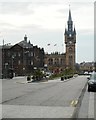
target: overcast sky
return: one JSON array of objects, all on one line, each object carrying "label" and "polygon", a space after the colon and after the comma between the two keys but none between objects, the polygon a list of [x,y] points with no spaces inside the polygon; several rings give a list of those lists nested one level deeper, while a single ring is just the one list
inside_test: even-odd
[{"label": "overcast sky", "polygon": [[[74,26],[75,25],[77,36],[76,34],[77,39],[76,46],[76,62],[91,61],[95,60],[94,59],[94,1],[92,0],[81,0],[77,2],[74,0],[67,2],[67,0],[1,0],[0,5],[0,45],[2,45],[3,38],[4,40],[6,45],[8,43],[15,44],[19,42],[24,39],[25,34],[27,35],[28,39],[29,40],[30,40],[33,45],[38,45],[38,47],[44,48],[45,52],[51,53],[52,52],[59,51],[57,52],[63,53],[65,52],[64,35],[65,27],[67,27],[67,23],[69,11],[69,3],[70,5],[71,13]],[[46,45],[50,43],[50,46]]]}]

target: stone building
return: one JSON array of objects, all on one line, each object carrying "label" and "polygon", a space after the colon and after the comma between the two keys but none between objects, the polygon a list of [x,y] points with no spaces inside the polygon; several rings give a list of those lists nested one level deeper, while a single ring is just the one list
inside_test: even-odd
[{"label": "stone building", "polygon": [[75,61],[76,57],[75,59],[76,50],[75,46],[76,42],[76,33],[75,26],[73,29],[73,23],[71,15],[71,11],[69,9],[69,15],[67,23],[67,28],[65,28],[65,33],[64,34],[65,38],[66,52],[66,67],[73,69],[74,69],[76,60]]},{"label": "stone building", "polygon": [[67,28],[65,28],[64,37],[65,48],[65,52],[64,54],[60,54],[56,53],[48,54],[45,55],[43,47],[42,49],[37,46],[33,46],[33,44],[29,43],[31,42],[27,40],[27,36],[25,34],[24,40],[12,46],[10,45],[3,45],[2,52],[2,64],[3,74],[7,74],[7,70],[9,69],[13,69],[14,73],[17,75],[23,75],[31,73],[34,69],[35,68],[44,68],[44,67],[51,70],[52,71],[58,72],[63,70],[67,68],[67,69],[69,68],[73,69],[75,68],[75,64],[76,60],[75,61],[76,53],[76,45],[75,47],[76,41],[76,31],[74,26],[73,28],[73,23],[71,15],[71,10],[69,10],[69,14],[67,24]]},{"label": "stone building", "polygon": [[80,70],[83,72],[90,72],[95,71],[95,65],[94,64],[96,63],[92,62],[84,62],[80,63]]},{"label": "stone building", "polygon": [[76,33],[75,26],[73,29],[73,23],[71,15],[71,10],[69,10],[69,14],[67,24],[67,28],[65,28],[64,39],[64,40],[66,51],[64,54],[52,54],[46,55],[45,60],[45,64],[46,64],[48,68],[53,68],[51,67],[55,68],[54,67],[58,69],[60,68],[64,69],[68,68],[66,69],[70,68],[73,69],[75,68],[76,56],[76,45],[75,47],[76,41]]},{"label": "stone building", "polygon": [[45,55],[45,67],[49,68],[47,69],[54,73],[55,71],[55,73],[60,72],[64,69],[65,69],[66,64],[65,63],[66,59],[65,61],[65,54],[59,54],[57,51],[56,53],[48,54]]},{"label": "stone building", "polygon": [[24,40],[12,46],[10,45],[3,45],[2,50],[2,59],[3,59],[2,65],[3,75],[4,73],[5,77],[7,77],[6,75],[8,74],[8,70],[10,69],[13,70],[14,74],[17,75],[26,75],[30,74],[34,71],[34,67],[37,68],[43,68],[44,66],[44,49],[42,48],[38,48],[38,46],[33,46],[33,44],[29,43],[31,42],[27,40],[27,36],[25,34]]}]

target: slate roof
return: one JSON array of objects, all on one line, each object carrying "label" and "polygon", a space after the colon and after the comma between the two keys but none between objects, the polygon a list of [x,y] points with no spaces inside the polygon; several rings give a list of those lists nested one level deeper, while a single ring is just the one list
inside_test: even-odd
[{"label": "slate roof", "polygon": [[33,44],[31,44],[31,43],[24,40],[20,42],[17,44],[24,48],[33,48]]}]

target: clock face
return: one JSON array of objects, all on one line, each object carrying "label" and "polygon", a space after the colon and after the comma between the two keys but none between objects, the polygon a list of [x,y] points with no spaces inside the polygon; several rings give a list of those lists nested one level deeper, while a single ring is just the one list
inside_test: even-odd
[{"label": "clock face", "polygon": [[69,34],[69,38],[70,37],[73,35]]},{"label": "clock face", "polygon": [[69,44],[72,44],[72,41],[69,41]]}]

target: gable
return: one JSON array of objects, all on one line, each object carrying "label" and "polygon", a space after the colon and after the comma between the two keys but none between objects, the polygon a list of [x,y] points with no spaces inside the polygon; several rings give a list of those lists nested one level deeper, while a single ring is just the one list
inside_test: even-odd
[{"label": "gable", "polygon": [[15,45],[10,48],[10,49],[14,51],[14,50],[18,51],[23,49],[20,45],[16,44]]}]

